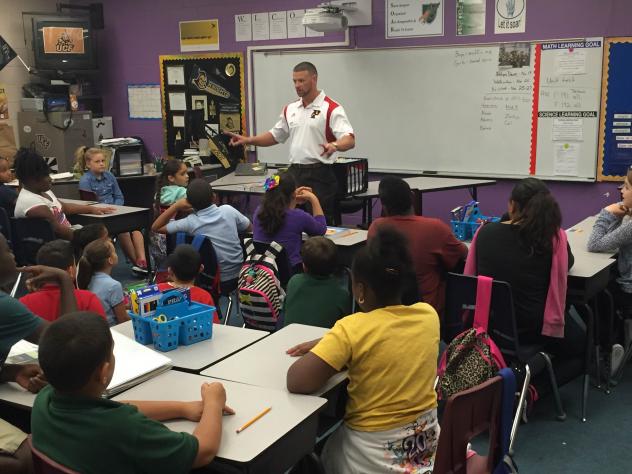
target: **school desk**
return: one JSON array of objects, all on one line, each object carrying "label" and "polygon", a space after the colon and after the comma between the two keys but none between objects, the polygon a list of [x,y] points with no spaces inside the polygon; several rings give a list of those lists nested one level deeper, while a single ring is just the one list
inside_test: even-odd
[{"label": "school desk", "polygon": [[[291,394],[284,390],[278,390],[222,380],[218,380],[182,372],[171,371],[137,386],[114,398],[114,400],[178,400],[187,401],[200,399],[200,388],[203,382],[220,382],[225,386],[227,397],[227,404],[235,410],[236,414],[223,416],[222,437],[218,454],[212,464],[229,464],[240,472],[273,474],[285,472],[303,457],[313,451],[316,439],[319,411],[326,405],[326,400],[319,397]],[[192,433],[197,424],[186,420],[173,420],[165,423],[171,430]],[[235,431],[268,407],[272,407],[270,411],[239,434]]]},{"label": "school desk", "polygon": [[[72,224],[79,224],[84,226],[90,224],[101,223],[106,226],[110,235],[116,235],[120,233],[138,230],[143,233],[146,258],[149,267],[149,230],[151,229],[152,217],[152,212],[151,208],[97,204],[91,204],[97,207],[112,207],[116,209],[113,213],[100,215],[88,214],[76,214],[67,216]],[[71,199],[60,199],[61,202],[76,204],[91,205],[90,201],[77,200]]]},{"label": "school desk", "polygon": [[[496,184],[496,180],[471,179],[443,177],[421,176],[403,178],[409,185],[414,194],[414,198],[413,202],[415,209],[415,214],[419,215],[423,214],[423,193],[460,189],[468,189],[473,200],[477,200],[477,193],[478,187],[484,186],[488,186]],[[370,181],[366,192],[354,196],[354,198],[365,200],[365,212],[367,216],[367,221],[370,225],[372,221],[372,199],[379,197],[379,181]]]},{"label": "school desk", "polygon": [[607,260],[612,258],[616,255],[617,251],[589,252],[587,248],[587,243],[595,222],[596,222],[597,216],[589,216],[566,230],[568,242],[575,256],[582,254],[588,255],[589,257]]},{"label": "school desk", "polygon": [[[286,350],[300,343],[320,338],[329,330],[324,328],[299,324],[291,324],[224,360],[202,371],[201,375],[279,390],[286,391],[286,377],[287,371],[292,364],[297,359],[286,354]],[[342,383],[347,377],[346,372],[340,372],[332,377],[325,386],[314,393],[314,395],[323,395]]]},{"label": "school desk", "polygon": [[[175,350],[164,352],[156,351],[169,357],[175,369],[198,373],[203,369],[218,362],[234,353],[267,336],[268,332],[258,330],[235,327],[213,323],[213,333],[211,339],[203,341],[187,346],[180,346]],[[132,321],[126,322],[115,326],[111,329],[134,340]],[[153,350],[153,344],[145,346]]]}]

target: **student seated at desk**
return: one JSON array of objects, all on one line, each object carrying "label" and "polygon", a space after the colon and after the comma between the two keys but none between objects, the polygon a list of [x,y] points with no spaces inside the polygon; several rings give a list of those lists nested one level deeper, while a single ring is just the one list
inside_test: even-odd
[{"label": "student seated at desk", "polygon": [[[179,200],[186,197],[186,191],[189,181],[188,166],[179,159],[168,159],[163,165],[162,173],[157,177],[156,184],[156,189],[154,199],[154,217],[158,216],[167,208]],[[162,268],[162,264],[167,255],[167,244],[165,235],[151,231],[150,236],[150,254],[153,260],[152,264],[153,268]]]},{"label": "student seated at desk", "polygon": [[334,242],[322,236],[308,238],[303,245],[301,251],[304,273],[296,274],[289,280],[284,303],[284,325],[297,323],[328,328],[332,327],[338,319],[351,313],[351,297],[348,291],[341,286],[340,280],[333,275],[337,265],[337,248]]},{"label": "student seated at desk", "polygon": [[[77,149],[75,155],[78,166],[84,172],[79,181],[79,190],[93,192],[96,196],[99,203],[119,205],[124,205],[124,198],[116,179],[113,174],[106,170],[106,160],[103,150],[96,148],[89,148],[84,146]],[[118,240],[125,255],[132,263],[134,272],[147,273],[147,266],[143,234],[139,231],[125,232],[118,235]]]},{"label": "student seated at desk", "polygon": [[108,207],[100,207],[60,202],[51,190],[50,169],[44,158],[33,151],[22,147],[17,153],[14,164],[15,174],[22,187],[17,199],[14,214],[16,218],[40,218],[49,221],[56,235],[66,240],[73,240],[73,230],[65,214],[91,214],[100,215],[112,213],[115,209]]},{"label": "student seated at desk", "polygon": [[[264,186],[266,191],[264,195],[260,206],[256,209],[253,219],[253,240],[268,243],[275,241],[284,247],[290,263],[296,273],[302,270],[300,253],[303,232],[310,236],[317,235],[324,235],[327,229],[325,217],[319,201],[309,188],[303,186],[297,188],[295,178],[287,172],[267,179]],[[313,215],[296,208],[297,204],[309,203],[312,210]]]},{"label": "student seated at desk", "polygon": [[354,296],[362,311],[340,319],[322,339],[301,344],[288,350],[289,355],[304,355],[289,368],[287,375],[287,387],[290,392],[309,394],[323,386],[331,376],[347,367],[350,381],[344,423],[331,435],[321,454],[326,473],[351,473],[414,472],[432,474],[439,433],[434,382],[436,375],[439,338],[439,317],[430,304],[418,303],[408,307],[401,304],[403,278],[411,264],[404,237],[393,230],[385,228],[379,230],[371,241],[357,253],[352,266]]},{"label": "student seated at desk", "polygon": [[[24,305],[3,291],[11,287],[18,275],[14,257],[4,236],[0,235],[0,383],[15,382],[30,392],[37,393],[46,383],[38,365],[32,364],[19,365],[5,364],[6,358],[12,346],[23,338],[37,344],[43,330],[49,323],[31,313]],[[20,474],[32,471],[32,463],[30,450],[26,441],[27,434],[0,418],[0,471],[4,474]],[[60,315],[76,311],[73,282],[69,274],[59,269],[40,266],[26,268],[22,270],[30,273],[31,277],[27,282],[27,286],[36,286],[46,283],[58,283],[60,290],[60,297],[58,301]]]},{"label": "student seated at desk", "polygon": [[110,276],[112,269],[118,262],[118,257],[114,246],[110,240],[99,239],[87,245],[79,262],[77,276],[77,286],[81,289],[87,289],[98,297],[104,309],[108,324],[112,326],[130,320],[126,307],[123,291],[121,283]]},{"label": "student seated at desk", "polygon": [[511,284],[518,333],[522,344],[545,344],[548,350],[561,356],[571,356],[583,353],[585,346],[585,332],[570,318],[565,319],[565,303],[568,271],[572,266],[574,259],[567,242],[566,234],[561,228],[561,213],[557,202],[544,183],[536,178],[526,178],[516,184],[511,193],[508,206],[510,221],[484,224],[478,231],[472,241],[465,267],[465,273],[471,275],[484,275]]},{"label": "student seated at desk", "polygon": [[377,230],[386,226],[392,226],[406,237],[416,275],[419,295],[423,301],[428,303],[435,308],[441,318],[443,314],[445,303],[445,273],[454,270],[458,263],[464,260],[467,254],[467,247],[455,237],[448,225],[438,219],[414,215],[411,189],[406,181],[398,177],[390,176],[381,179],[378,190],[380,199],[385,217],[377,218],[370,226],[368,232],[368,240],[376,234]]},{"label": "student seated at desk", "polygon": [[[624,347],[628,347],[632,340],[632,217],[632,170],[629,170],[621,188],[621,200],[602,209],[597,218],[587,244],[588,251],[592,252],[609,251],[618,251],[617,259],[618,275],[615,284],[610,285],[615,299],[615,303],[624,321]],[[616,346],[612,349],[621,353],[622,349]]]},{"label": "student seated at desk", "polygon": [[13,217],[15,205],[17,198],[17,191],[12,187],[6,185],[13,180],[13,174],[9,162],[6,158],[0,157],[0,207],[4,208],[8,217]]},{"label": "student seated at desk", "polygon": [[[84,473],[187,473],[192,469],[210,464],[217,452],[221,441],[223,412],[234,413],[226,404],[226,393],[220,382],[201,384],[201,401],[180,402],[172,401],[127,401],[122,403],[102,398],[102,394],[112,379],[115,365],[114,342],[107,324],[97,315],[78,312],[62,318],[51,324],[42,337],[39,346],[39,360],[45,375],[50,384],[39,393],[33,407],[31,421],[33,447],[69,469]],[[199,422],[193,434],[172,431],[159,421],[181,418]]]},{"label": "student seated at desk", "polygon": [[[59,318],[60,314],[59,300],[61,295],[59,285],[49,283],[24,296],[20,300],[31,312],[48,321],[53,321]],[[36,258],[37,264],[61,269],[67,272],[74,282],[77,271],[72,245],[67,241],[59,239],[44,244],[38,251]],[[105,318],[105,313],[101,303],[95,294],[87,290],[75,289],[74,292],[78,310],[94,312]]]},{"label": "student seated at desk", "polygon": [[[152,226],[152,232],[169,233],[185,232],[190,235],[201,234],[207,236],[211,241],[219,262],[221,285],[225,288],[232,288],[236,285],[243,260],[243,253],[238,233],[250,231],[250,221],[238,211],[230,205],[216,206],[213,202],[213,194],[210,186],[204,179],[194,179],[188,186],[186,199],[180,199],[157,217]],[[178,212],[187,212],[194,211],[185,218],[177,220],[172,220]]]},{"label": "student seated at desk", "polygon": [[[191,300],[203,304],[211,306],[216,306],[210,293],[203,289],[195,286],[195,280],[197,276],[203,269],[199,252],[192,245],[182,244],[177,246],[173,253],[167,257],[167,262],[169,278],[168,282],[158,284],[158,289],[164,292],[174,288],[189,288]],[[221,323],[215,310],[213,318],[213,323]]]}]

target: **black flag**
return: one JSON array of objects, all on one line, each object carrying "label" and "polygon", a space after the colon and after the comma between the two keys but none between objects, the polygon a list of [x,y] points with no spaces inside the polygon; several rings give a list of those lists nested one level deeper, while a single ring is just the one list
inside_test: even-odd
[{"label": "black flag", "polygon": [[0,36],[0,71],[12,60],[17,56],[16,52],[12,49],[10,45]]}]

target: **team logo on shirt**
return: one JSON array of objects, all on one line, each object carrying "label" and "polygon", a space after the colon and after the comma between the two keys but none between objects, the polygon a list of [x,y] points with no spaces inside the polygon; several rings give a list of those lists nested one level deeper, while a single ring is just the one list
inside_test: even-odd
[{"label": "team logo on shirt", "polygon": [[311,115],[310,118],[313,119],[317,117],[320,113],[320,110],[314,110]]}]

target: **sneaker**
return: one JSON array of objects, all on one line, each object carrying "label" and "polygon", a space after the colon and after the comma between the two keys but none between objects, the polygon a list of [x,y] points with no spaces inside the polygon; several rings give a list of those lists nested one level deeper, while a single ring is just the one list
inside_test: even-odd
[{"label": "sneaker", "polygon": [[611,359],[611,376],[615,375],[619,368],[623,360],[625,352],[624,347],[620,344],[614,344],[612,348]]},{"label": "sneaker", "polygon": [[136,274],[137,275],[144,276],[148,274],[148,272],[147,268],[143,268],[139,266],[135,265],[133,265],[132,268],[132,272]]}]

